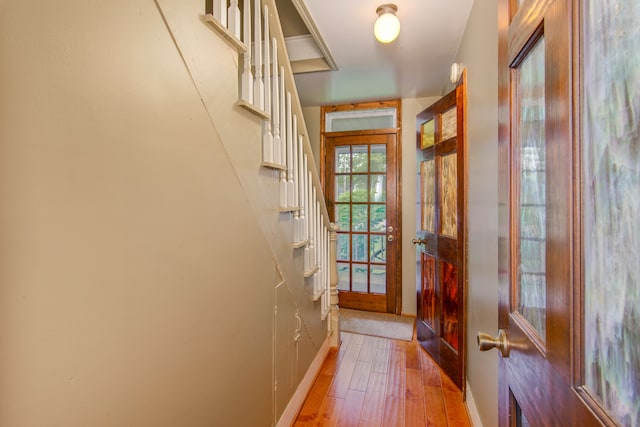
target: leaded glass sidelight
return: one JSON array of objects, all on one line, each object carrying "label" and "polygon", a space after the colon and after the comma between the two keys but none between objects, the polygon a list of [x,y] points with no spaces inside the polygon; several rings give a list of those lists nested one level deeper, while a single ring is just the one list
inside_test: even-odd
[{"label": "leaded glass sidelight", "polygon": [[638,223],[640,216],[640,50],[640,3],[636,0],[586,0],[584,11],[582,142],[583,180],[583,197],[585,316],[584,322],[585,346],[585,386],[616,422],[623,426],[640,426],[640,227]]},{"label": "leaded glass sidelight", "polygon": [[424,161],[420,163],[420,172],[421,176],[420,180],[421,184],[421,226],[423,230],[434,233],[435,229],[435,170],[434,159]]},{"label": "leaded glass sidelight", "polygon": [[518,249],[517,268],[518,298],[517,309],[538,333],[541,339],[546,339],[546,225],[545,160],[545,98],[544,94],[545,84],[544,38],[540,38],[519,66],[517,74],[517,109],[519,117],[517,138],[515,150],[518,154],[516,168],[519,172],[519,185],[517,190],[518,216],[518,234],[516,238]]},{"label": "leaded glass sidelight", "polygon": [[457,180],[457,155],[454,151],[454,153],[443,156],[441,164],[441,189],[440,194],[441,198],[440,202],[441,210],[441,234],[447,236],[457,238],[457,222],[458,218],[457,211],[457,203],[458,191]]},{"label": "leaded glass sidelight", "polygon": [[458,108],[454,107],[444,112],[441,116],[441,125],[442,133],[441,140],[443,141],[457,136],[457,109]]}]

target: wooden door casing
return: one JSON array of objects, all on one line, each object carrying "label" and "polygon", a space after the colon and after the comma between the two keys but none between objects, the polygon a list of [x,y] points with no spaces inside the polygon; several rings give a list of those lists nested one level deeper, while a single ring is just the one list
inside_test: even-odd
[{"label": "wooden door casing", "polygon": [[[466,200],[467,196],[466,173],[466,98],[465,90],[466,72],[463,72],[457,88],[417,115],[417,142],[419,163],[434,160],[434,227],[432,231],[423,229],[422,223],[424,190],[420,190],[420,196],[417,215],[417,236],[423,243],[419,245],[420,255],[417,285],[418,302],[417,319],[417,339],[459,388],[464,389],[465,377],[464,369],[466,309],[465,305],[466,287]],[[443,157],[455,154],[457,188],[456,193],[456,236],[452,237],[442,234],[443,221],[441,197],[443,193],[443,186],[441,176]],[[441,120],[442,114],[456,107],[456,136],[443,140]],[[434,145],[421,149],[422,132],[421,125],[435,119]],[[447,315],[455,310],[455,319]],[[422,181],[417,188],[422,188]]]}]

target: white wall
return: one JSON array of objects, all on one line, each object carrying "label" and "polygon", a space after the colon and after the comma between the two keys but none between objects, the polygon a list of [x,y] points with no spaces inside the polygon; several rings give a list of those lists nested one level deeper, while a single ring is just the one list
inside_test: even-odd
[{"label": "white wall", "polygon": [[469,385],[468,393],[472,395],[483,425],[487,427],[498,425],[498,353],[494,351],[482,353],[476,347],[476,333],[480,331],[496,334],[498,327],[498,200],[497,196],[498,118],[497,102],[498,84],[497,55],[497,0],[475,0],[456,60],[467,68],[468,189],[468,288],[467,311],[467,378]]}]

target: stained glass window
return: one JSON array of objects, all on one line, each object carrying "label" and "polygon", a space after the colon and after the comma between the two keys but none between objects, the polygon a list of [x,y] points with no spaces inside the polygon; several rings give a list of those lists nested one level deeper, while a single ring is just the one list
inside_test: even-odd
[{"label": "stained glass window", "polygon": [[442,157],[441,176],[441,189],[440,193],[441,197],[441,234],[455,238],[457,237],[457,198],[458,194],[457,189],[457,154],[453,153]]}]

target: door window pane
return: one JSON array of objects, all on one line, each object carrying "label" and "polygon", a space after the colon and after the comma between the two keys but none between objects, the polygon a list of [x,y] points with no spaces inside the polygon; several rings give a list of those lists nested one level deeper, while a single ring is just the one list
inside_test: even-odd
[{"label": "door window pane", "polygon": [[453,107],[445,112],[441,115],[442,129],[442,139],[443,141],[457,136],[457,108]]},{"label": "door window pane", "polygon": [[386,265],[370,265],[370,292],[378,294],[386,294]]},{"label": "door window pane", "polygon": [[432,159],[421,162],[421,197],[422,205],[421,209],[422,213],[421,224],[422,229],[431,233],[435,232],[435,175],[434,160]]},{"label": "door window pane", "polygon": [[368,261],[368,253],[367,234],[353,234],[352,237],[352,257],[353,261],[366,262]]},{"label": "door window pane", "polygon": [[343,291],[350,291],[350,263],[343,263],[337,262],[338,278],[338,282],[337,289]]},{"label": "door window pane", "polygon": [[517,401],[512,397],[515,402],[516,419],[516,423],[515,426],[518,427],[530,427],[531,425],[525,416],[521,409],[521,407]]},{"label": "door window pane", "polygon": [[370,205],[370,213],[371,211],[370,220],[370,232],[386,232],[386,205]]},{"label": "door window pane", "polygon": [[386,175],[370,175],[370,202],[386,202]]},{"label": "door window pane", "polygon": [[334,189],[335,197],[335,201],[348,202],[350,201],[350,175],[339,175],[335,177],[335,191]]},{"label": "door window pane", "polygon": [[340,231],[350,231],[350,204],[336,204],[335,207],[336,211],[335,220],[339,226]]},{"label": "door window pane", "polygon": [[349,173],[351,170],[350,163],[351,157],[350,150],[350,146],[335,146],[335,173]]},{"label": "door window pane", "polygon": [[368,175],[352,175],[352,202],[368,202]]},{"label": "door window pane", "polygon": [[370,172],[386,172],[386,164],[387,160],[386,151],[386,145],[378,144],[370,146],[371,155],[370,156]]},{"label": "door window pane", "polygon": [[441,177],[441,234],[455,238],[457,237],[457,154],[453,153],[442,157]]},{"label": "door window pane", "polygon": [[349,234],[339,233],[337,237],[337,260],[341,260],[348,261],[349,259]]},{"label": "door window pane", "polygon": [[359,205],[352,205],[352,225],[353,231],[367,231],[368,219],[368,205],[364,204]]},{"label": "door window pane", "polygon": [[356,264],[352,264],[353,268],[352,287],[352,291],[357,292],[368,292],[367,265]]},{"label": "door window pane", "polygon": [[371,262],[386,263],[386,245],[387,239],[386,235],[370,235],[370,258]]},{"label": "door window pane", "polygon": [[636,0],[607,1],[603,0],[586,0],[584,10],[583,96],[582,119],[583,198],[585,315],[584,323],[585,343],[585,374],[586,388],[598,400],[613,419],[623,426],[640,426],[640,227],[638,222],[640,217],[640,59],[638,48],[640,37],[640,3]]},{"label": "door window pane", "polygon": [[368,172],[368,146],[363,145],[361,146],[352,146],[352,172]]},{"label": "door window pane", "polygon": [[541,338],[545,340],[546,322],[546,246],[545,172],[545,100],[544,93],[545,83],[544,41],[542,37],[527,55],[518,69],[517,96],[519,117],[517,146],[516,150],[519,154],[519,193],[517,198],[519,209],[518,221],[519,237],[519,260],[517,268],[518,292],[518,310],[536,330]]},{"label": "door window pane", "polygon": [[377,109],[341,111],[330,112],[325,114],[325,131],[330,132],[336,132],[358,130],[381,129],[396,127],[397,117],[397,112],[396,108],[379,108]]},{"label": "door window pane", "polygon": [[421,149],[429,148],[434,145],[435,141],[435,122],[433,118],[421,125]]}]

